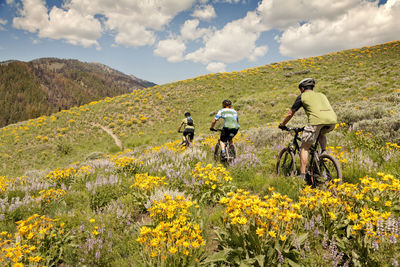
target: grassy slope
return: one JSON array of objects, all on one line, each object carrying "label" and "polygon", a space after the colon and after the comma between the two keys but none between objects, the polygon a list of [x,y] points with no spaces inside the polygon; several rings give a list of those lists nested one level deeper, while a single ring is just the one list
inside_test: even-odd
[{"label": "grassy slope", "polygon": [[[317,80],[317,90],[325,93],[337,111],[340,120],[356,127],[364,128],[385,140],[398,141],[400,136],[397,132],[400,121],[395,114],[400,110],[400,80],[398,75],[400,63],[400,41],[387,44],[344,51],[323,56],[283,62],[231,73],[212,74],[142,90],[130,94],[107,99],[57,113],[51,116],[28,121],[0,129],[0,175],[23,175],[27,170],[62,167],[76,161],[83,161],[91,152],[114,152],[118,151],[111,137],[93,124],[98,123],[111,128],[126,148],[149,144],[158,144],[178,137],[176,130],[185,111],[191,111],[198,127],[196,135],[207,134],[212,115],[218,110],[223,99],[230,98],[240,115],[242,130],[280,121],[298,94],[297,84],[302,78],[311,76]],[[375,125],[390,126],[384,132]],[[298,115],[294,123],[305,123]]]}]

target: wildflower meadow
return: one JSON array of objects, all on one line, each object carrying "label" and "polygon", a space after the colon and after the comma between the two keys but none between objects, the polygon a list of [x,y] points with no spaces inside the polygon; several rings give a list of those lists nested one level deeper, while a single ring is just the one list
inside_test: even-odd
[{"label": "wildflower meadow", "polygon": [[[398,75],[400,42],[392,42],[382,45],[338,52],[318,57],[281,62],[239,72],[211,74],[183,81],[135,91],[129,94],[102,100],[0,129],[0,265],[5,266],[399,266],[400,256],[400,142],[398,113],[400,109],[400,79]],[[316,77],[317,89],[327,94],[337,112],[340,121],[329,135],[327,152],[340,162],[343,178],[312,188],[297,177],[284,177],[276,175],[275,168],[277,154],[293,137],[277,129],[278,123],[297,96],[296,82],[307,69],[305,74]],[[219,136],[207,130],[226,93],[232,99],[241,119],[241,129],[233,140],[238,154],[230,165],[214,161],[213,150]],[[181,146],[181,136],[176,131],[183,114],[190,107],[196,124],[193,147]],[[387,65],[382,81],[370,71],[376,64]],[[298,112],[291,122],[295,127],[305,124],[304,113]],[[194,97],[182,100],[181,95],[188,89]],[[123,145],[117,146],[115,137]]]}]

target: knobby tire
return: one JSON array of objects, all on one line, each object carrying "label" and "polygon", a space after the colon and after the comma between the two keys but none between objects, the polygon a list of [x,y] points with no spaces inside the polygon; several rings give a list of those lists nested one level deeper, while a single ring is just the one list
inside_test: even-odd
[{"label": "knobby tire", "polygon": [[295,157],[293,153],[287,148],[283,148],[280,152],[278,156],[276,167],[277,174],[280,175],[288,176],[292,176],[296,174],[296,170]]},{"label": "knobby tire", "polygon": [[318,169],[313,163],[313,169],[314,179],[313,186],[315,186],[319,184],[323,184],[327,185],[330,181],[337,179],[341,179],[342,175],[340,166],[338,162],[333,156],[328,154],[324,154],[319,156],[319,164]]}]

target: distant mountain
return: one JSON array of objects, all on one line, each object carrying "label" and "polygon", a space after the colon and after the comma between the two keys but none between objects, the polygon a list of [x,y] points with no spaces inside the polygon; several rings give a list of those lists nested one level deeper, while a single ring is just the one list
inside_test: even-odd
[{"label": "distant mountain", "polygon": [[78,106],[107,97],[111,97],[131,92],[134,90],[154,86],[154,83],[140,79],[132,75],[127,75],[102,64],[81,62],[77,60],[72,60],[53,58],[41,58],[29,62],[25,62],[10,60],[11,61],[0,62],[0,127],[16,122],[38,117],[42,115],[47,115],[64,109],[68,109],[74,106]]}]

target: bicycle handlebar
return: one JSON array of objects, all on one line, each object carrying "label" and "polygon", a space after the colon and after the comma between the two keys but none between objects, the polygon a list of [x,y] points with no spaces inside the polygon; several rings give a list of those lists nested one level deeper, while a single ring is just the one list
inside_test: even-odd
[{"label": "bicycle handlebar", "polygon": [[281,130],[287,131],[291,132],[289,131],[295,131],[293,132],[298,133],[304,131],[304,127],[297,127],[291,128],[287,127],[285,128],[281,128]]},{"label": "bicycle handlebar", "polygon": [[210,131],[212,131],[219,132],[217,131],[221,132],[223,130],[221,129],[210,128]]}]

